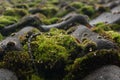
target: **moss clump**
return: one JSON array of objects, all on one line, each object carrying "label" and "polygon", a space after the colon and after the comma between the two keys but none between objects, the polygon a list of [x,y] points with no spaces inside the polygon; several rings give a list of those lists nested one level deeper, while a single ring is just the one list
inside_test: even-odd
[{"label": "moss clump", "polygon": [[45,7],[41,10],[43,10],[43,14],[47,17],[50,18],[56,15],[54,14],[58,12],[58,9],[54,6],[47,6],[49,7]]},{"label": "moss clump", "polygon": [[94,15],[95,11],[94,7],[92,6],[85,5],[80,9],[80,13],[87,15],[90,17]]},{"label": "moss clump", "polygon": [[97,44],[94,42],[85,38],[84,40],[83,38],[82,45],[84,47],[84,51],[87,55],[88,52],[92,52],[96,50],[97,48]]},{"label": "moss clump", "polygon": [[61,30],[55,29],[51,29],[51,31],[42,35],[36,37],[31,43],[32,52],[34,56],[38,70],[39,74],[44,77],[50,79],[54,79],[52,80],[62,78],[62,75],[63,77],[65,73],[64,69],[66,65],[66,64],[75,59],[77,55],[81,52],[81,47],[80,45],[76,43],[75,39],[69,35],[65,34],[65,32]]},{"label": "moss clump", "polygon": [[79,2],[74,2],[70,4],[71,6],[76,8],[79,9],[83,7],[85,5],[83,3]]},{"label": "moss clump", "polygon": [[23,17],[29,13],[25,10],[23,9],[11,8],[10,8],[6,9],[6,11],[4,13],[4,15],[9,16],[11,16],[19,18]]},{"label": "moss clump", "polygon": [[9,69],[16,73],[16,74],[18,77],[19,78],[21,79],[19,80],[26,80],[27,77],[31,75],[33,70],[32,71],[32,66],[29,56],[27,52],[19,51],[13,51],[9,52],[6,52],[6,54],[3,59],[4,67],[5,68]]},{"label": "moss clump", "polygon": [[0,42],[3,38],[3,37],[1,33],[0,34]]},{"label": "moss clump", "polygon": [[30,80],[43,80],[45,79],[41,78],[38,76],[34,74],[33,74]]},{"label": "moss clump", "polygon": [[17,22],[17,18],[16,17],[6,16],[0,16],[0,28],[2,28],[6,26],[10,25]]},{"label": "moss clump", "polygon": [[28,9],[29,8],[27,4],[18,4],[13,7],[23,9]]},{"label": "moss clump", "polygon": [[105,33],[113,40],[118,44],[119,47],[120,45],[120,34],[118,32],[112,31],[106,31]]},{"label": "moss clump", "polygon": [[120,25],[118,24],[109,24],[103,23],[100,23],[96,24],[94,28],[92,30],[95,32],[100,33],[104,31],[111,31],[111,30],[115,31],[119,31],[120,29]]},{"label": "moss clump", "polygon": [[48,24],[47,25],[56,23],[59,19],[60,18],[54,17],[49,19],[45,19],[42,21],[44,24]]},{"label": "moss clump", "polygon": [[101,35],[102,32],[111,30],[112,29],[108,26],[111,24],[99,23],[98,24],[97,23],[93,29],[92,27],[92,31],[97,32],[95,33],[100,33]]},{"label": "moss clump", "polygon": [[101,51],[97,51],[90,53],[83,57],[79,58],[76,59],[73,64],[69,66],[66,68],[69,72],[64,79],[65,80],[77,80],[81,79],[96,69],[101,67],[105,65],[112,64],[120,66],[119,63],[120,65],[120,56],[118,51],[114,50],[99,50]]}]

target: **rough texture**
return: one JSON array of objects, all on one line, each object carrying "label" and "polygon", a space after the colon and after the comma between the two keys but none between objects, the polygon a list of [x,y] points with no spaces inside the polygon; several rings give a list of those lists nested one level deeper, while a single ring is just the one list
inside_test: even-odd
[{"label": "rough texture", "polygon": [[104,66],[99,69],[97,69],[97,70],[93,72],[84,79],[82,80],[120,80],[120,68],[118,66],[112,65],[106,65],[108,66]]},{"label": "rough texture", "polygon": [[18,80],[15,74],[9,70],[7,69],[0,69],[0,80]]}]

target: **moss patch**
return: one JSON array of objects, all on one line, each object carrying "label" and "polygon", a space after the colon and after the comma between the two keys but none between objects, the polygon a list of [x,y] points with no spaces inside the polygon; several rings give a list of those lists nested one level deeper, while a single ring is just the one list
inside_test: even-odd
[{"label": "moss patch", "polygon": [[77,80],[81,79],[96,69],[101,67],[105,65],[112,64],[114,64],[120,66],[119,63],[120,65],[120,56],[118,51],[114,50],[99,50],[101,51],[97,51],[90,53],[87,55],[81,58],[77,58],[74,62],[75,63],[71,65],[66,68],[69,72],[64,79],[65,80]]},{"label": "moss patch", "polygon": [[67,63],[71,62],[70,61],[75,59],[77,55],[81,52],[81,47],[75,40],[72,36],[65,34],[65,32],[61,30],[55,29],[51,29],[51,31],[42,35],[38,36],[34,39],[33,40],[31,44],[32,51],[36,62],[36,64],[39,70],[39,74],[45,77],[46,78],[51,79],[55,78],[57,79],[62,78],[62,75],[63,77],[65,73],[64,69]]},{"label": "moss patch", "polygon": [[24,9],[11,8],[10,8],[6,9],[6,11],[4,13],[4,15],[9,16],[20,18],[23,17],[29,13]]},{"label": "moss patch", "polygon": [[3,63],[2,67],[9,69],[16,73],[16,74],[18,77],[19,78],[23,80],[27,80],[25,79],[32,74],[33,70],[32,71],[32,66],[28,53],[21,51],[10,51],[12,52],[7,52],[3,59],[3,60],[2,64]]},{"label": "moss patch", "polygon": [[13,24],[17,22],[17,18],[16,17],[6,16],[0,16],[0,28],[2,28],[9,25]]}]

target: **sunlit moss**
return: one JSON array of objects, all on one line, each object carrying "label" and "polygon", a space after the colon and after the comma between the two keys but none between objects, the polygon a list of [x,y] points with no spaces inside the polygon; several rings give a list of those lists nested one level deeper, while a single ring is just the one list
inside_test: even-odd
[{"label": "sunlit moss", "polygon": [[10,52],[6,52],[6,54],[3,59],[4,64],[4,68],[7,68],[11,70],[17,74],[15,75],[19,76],[17,77],[23,80],[26,80],[27,77],[31,75],[33,71],[32,68],[32,64],[30,60],[29,54],[27,52],[21,51],[12,51]]},{"label": "sunlit moss", "polygon": [[65,76],[64,80],[77,80],[81,79],[96,69],[101,67],[105,65],[112,64],[114,64],[120,66],[119,63],[120,65],[120,56],[118,51],[114,50],[99,50],[101,51],[97,51],[90,53],[83,57],[79,58],[78,58],[73,62],[75,63],[71,65],[66,68],[66,70],[70,71],[69,72],[67,76],[66,74],[66,78]]},{"label": "sunlit moss", "polygon": [[4,15],[9,16],[11,16],[19,18],[23,17],[29,13],[25,10],[23,9],[11,8],[10,8],[6,9],[6,11],[4,13]]},{"label": "sunlit moss", "polygon": [[55,29],[51,29],[51,31],[49,32],[36,37],[31,43],[32,52],[34,56],[36,63],[37,66],[39,70],[39,74],[47,78],[51,78],[50,79],[54,78],[54,79],[59,77],[62,78],[62,77],[65,73],[64,71],[65,65],[69,62],[71,61],[69,60],[74,60],[81,51],[81,47],[75,40],[72,36],[65,34],[65,32],[61,30]]},{"label": "sunlit moss", "polygon": [[9,25],[17,22],[17,18],[16,17],[6,16],[0,16],[0,28],[2,28]]}]

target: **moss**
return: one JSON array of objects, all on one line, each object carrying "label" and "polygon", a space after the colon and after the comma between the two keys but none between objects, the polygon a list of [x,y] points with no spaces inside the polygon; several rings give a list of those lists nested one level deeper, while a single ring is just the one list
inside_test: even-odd
[{"label": "moss", "polygon": [[93,6],[85,5],[80,9],[80,13],[87,15],[90,17],[94,15],[95,14],[95,10]]},{"label": "moss", "polygon": [[77,80],[81,79],[96,69],[101,67],[105,65],[112,64],[120,66],[119,63],[120,65],[120,56],[118,51],[116,50],[99,50],[101,51],[97,51],[90,53],[83,57],[79,58],[78,58],[73,62],[75,63],[71,65],[66,68],[66,70],[67,70],[69,71],[65,78],[63,79],[66,80]]},{"label": "moss", "polygon": [[97,33],[102,33],[102,32],[111,30],[110,26],[109,25],[111,24],[99,23],[98,24],[97,23],[93,29],[92,27],[92,31],[93,31]]},{"label": "moss", "polygon": [[92,41],[87,39],[83,39],[82,43],[81,43],[84,48],[84,51],[87,55],[88,52],[92,52],[96,50],[97,48],[97,44],[96,43]]},{"label": "moss", "polygon": [[33,74],[30,80],[43,80],[45,79],[41,78],[38,76],[34,74]]},{"label": "moss", "polygon": [[24,9],[28,9],[29,8],[27,4],[23,3],[25,4],[20,4],[13,6],[16,8]]},{"label": "moss", "polygon": [[64,69],[66,64],[70,61],[75,59],[77,55],[81,52],[81,47],[80,45],[76,43],[75,39],[69,35],[65,34],[65,32],[61,30],[55,29],[51,29],[51,31],[47,33],[45,33],[42,35],[38,36],[34,39],[33,40],[31,43],[32,52],[34,56],[39,73],[41,75],[46,78],[53,79],[53,80],[56,79],[62,78],[62,75],[63,77],[65,73]]},{"label": "moss", "polygon": [[9,25],[17,22],[17,18],[16,17],[6,16],[0,16],[0,28],[2,28]]},{"label": "moss", "polygon": [[82,8],[84,5],[83,3],[79,2],[72,2],[70,5],[78,9]]},{"label": "moss", "polygon": [[119,31],[120,29],[120,25],[118,24],[113,24],[109,25],[111,29],[115,31]]},{"label": "moss", "polygon": [[48,6],[43,8],[42,7],[43,13],[43,14],[49,18],[53,17],[55,14],[56,12],[57,14],[58,10],[55,6]]},{"label": "moss", "polygon": [[6,10],[4,13],[5,16],[11,16],[19,18],[23,17],[29,13],[25,10],[23,9],[11,8],[9,8],[7,9]]},{"label": "moss", "polygon": [[0,34],[0,42],[3,38],[3,37],[1,33]]},{"label": "moss", "polygon": [[49,19],[45,19],[42,21],[44,24],[48,24],[47,25],[56,23],[59,19],[60,18],[54,17]]},{"label": "moss", "polygon": [[20,80],[26,80],[26,78],[32,74],[33,70],[32,69],[32,65],[30,59],[30,58],[27,52],[21,51],[9,51],[11,52],[6,52],[6,54],[3,59],[4,64],[4,68],[10,69],[11,70],[17,74],[15,75],[19,76],[17,77],[20,78]]},{"label": "moss", "polygon": [[112,31],[107,31],[105,32],[113,41],[114,39],[114,43],[115,41],[118,45],[119,47],[120,45],[120,34],[118,32]]}]

